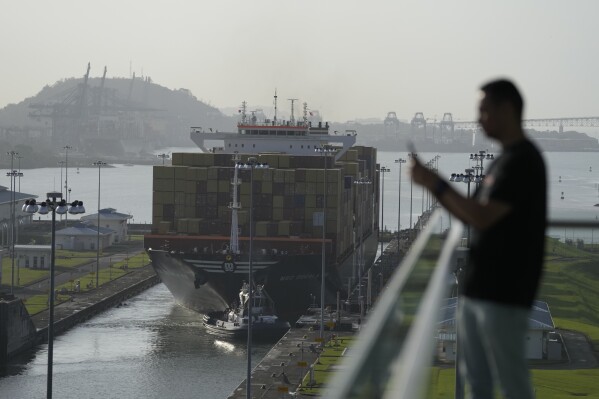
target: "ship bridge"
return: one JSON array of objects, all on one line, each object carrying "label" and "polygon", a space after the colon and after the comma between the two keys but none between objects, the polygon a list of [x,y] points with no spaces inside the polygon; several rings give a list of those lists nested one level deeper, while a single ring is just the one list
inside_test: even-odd
[{"label": "ship bridge", "polygon": [[272,123],[264,123],[260,124],[239,124],[237,132],[220,132],[206,131],[199,127],[191,127],[190,139],[204,152],[219,153],[247,153],[251,154],[268,153],[280,153],[292,155],[313,156],[320,156],[314,150],[324,145],[331,145],[337,147],[336,159],[341,158],[356,142],[357,133],[353,131],[347,131],[343,134],[329,134],[329,125],[320,123],[316,127],[310,124]]}]

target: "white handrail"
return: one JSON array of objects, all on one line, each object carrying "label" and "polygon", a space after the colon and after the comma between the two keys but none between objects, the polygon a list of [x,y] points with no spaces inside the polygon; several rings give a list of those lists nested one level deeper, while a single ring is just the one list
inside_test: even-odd
[{"label": "white handrail", "polygon": [[[335,374],[329,384],[323,397],[334,399],[346,399],[352,397],[351,390],[367,362],[369,356],[384,331],[388,321],[396,318],[394,314],[397,310],[397,305],[401,294],[416,264],[423,252],[435,228],[441,219],[442,209],[437,209],[432,215],[426,228],[421,233],[410,248],[405,258],[392,277],[378,302],[371,312],[368,322],[361,331],[355,344],[351,349],[351,355],[343,360],[340,367],[344,371]],[[460,236],[462,227],[460,223],[454,223],[450,235],[443,248],[442,255],[437,264],[443,261],[449,264],[449,259],[444,255],[447,253],[451,254]],[[398,342],[398,357],[405,346]],[[436,281],[443,272],[438,272],[431,278]],[[447,265],[442,269],[447,271]]]}]

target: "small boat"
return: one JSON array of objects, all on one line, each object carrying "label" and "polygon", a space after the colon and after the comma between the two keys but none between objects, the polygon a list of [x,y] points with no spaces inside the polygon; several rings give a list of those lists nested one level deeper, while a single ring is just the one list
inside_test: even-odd
[{"label": "small boat", "polygon": [[[265,290],[263,285],[257,285],[253,293],[251,312],[252,316],[252,335],[255,340],[269,340],[281,338],[291,326],[287,321],[282,320],[275,314],[274,303]],[[224,312],[212,312],[203,316],[203,324],[209,332],[219,335],[237,338],[247,337],[248,325],[249,284],[244,282],[239,294],[239,306],[225,310]]]}]

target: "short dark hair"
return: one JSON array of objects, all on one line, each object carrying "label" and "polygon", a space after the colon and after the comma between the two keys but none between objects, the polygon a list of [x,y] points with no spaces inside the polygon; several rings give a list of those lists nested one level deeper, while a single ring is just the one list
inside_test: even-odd
[{"label": "short dark hair", "polygon": [[513,106],[517,117],[520,121],[522,117],[524,105],[524,102],[517,87],[509,80],[501,79],[486,83],[480,88],[490,100],[496,104],[507,102]]}]

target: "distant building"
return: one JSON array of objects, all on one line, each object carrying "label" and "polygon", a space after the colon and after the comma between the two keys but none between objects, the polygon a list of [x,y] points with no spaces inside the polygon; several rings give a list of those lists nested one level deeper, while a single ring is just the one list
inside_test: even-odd
[{"label": "distant building", "polygon": [[[526,355],[527,359],[555,359],[555,342],[554,325],[548,305],[546,302],[535,300],[529,318],[526,349]],[[438,356],[444,360],[454,361],[456,352],[455,315],[457,302],[457,298],[447,298],[441,312],[441,320],[438,325],[438,331],[437,338],[439,351]],[[561,354],[561,345],[558,351]]]},{"label": "distant building", "polygon": [[[98,231],[96,226],[92,226],[80,223],[73,226],[56,231],[56,244],[57,248],[78,251],[83,251],[87,250],[96,251],[98,247]],[[99,245],[101,250],[110,246],[115,242],[116,233],[113,230],[105,228],[100,228],[100,241]]]},{"label": "distant building", "polygon": [[[106,208],[99,211],[100,219],[100,226],[114,231],[115,233],[114,242],[120,242],[127,239],[126,238],[128,234],[127,224],[127,220],[133,217],[130,215],[117,212],[112,208]],[[91,225],[96,226],[98,222],[98,213],[91,214],[81,217],[81,220]]]},{"label": "distant building", "polygon": [[[0,185],[0,246],[5,246],[9,245],[10,241],[11,215],[11,204],[13,200],[13,192],[6,187]],[[15,211],[15,237],[18,237],[19,225],[30,223],[34,215],[22,212],[21,208],[23,200],[26,199],[37,198],[37,196],[35,195],[17,192],[15,190],[14,194],[14,198],[16,206]]]},{"label": "distant building", "polygon": [[18,267],[22,268],[37,269],[49,269],[51,261],[51,245],[15,245],[15,257]]}]

